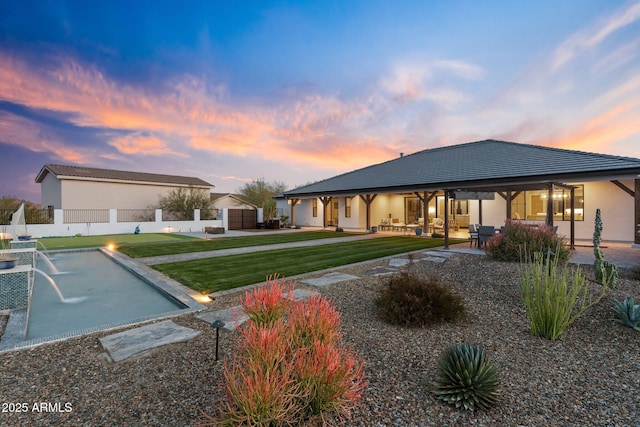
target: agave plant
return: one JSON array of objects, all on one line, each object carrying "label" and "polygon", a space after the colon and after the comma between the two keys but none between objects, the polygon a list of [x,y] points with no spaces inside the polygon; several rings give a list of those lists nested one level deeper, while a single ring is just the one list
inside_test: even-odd
[{"label": "agave plant", "polygon": [[450,347],[440,355],[437,362],[440,372],[440,376],[434,384],[433,393],[440,399],[459,408],[472,411],[478,408],[482,409],[491,406],[496,400],[499,394],[497,388],[499,380],[496,368],[488,361],[482,347],[471,345],[467,343],[461,343]]},{"label": "agave plant", "polygon": [[623,324],[632,328],[637,331],[640,331],[640,305],[634,305],[634,296],[623,299],[623,303],[617,300],[614,300],[614,309],[618,317],[617,321]]}]

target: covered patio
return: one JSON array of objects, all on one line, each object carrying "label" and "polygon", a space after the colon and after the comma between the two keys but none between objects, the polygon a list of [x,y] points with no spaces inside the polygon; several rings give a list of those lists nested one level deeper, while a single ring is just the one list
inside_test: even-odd
[{"label": "covered patio", "polygon": [[[371,230],[407,233],[408,229],[422,228],[424,233],[439,232],[439,221],[447,247],[452,233],[466,228],[470,224],[490,224],[499,227],[508,218],[540,224],[559,225],[573,249],[577,238],[586,238],[593,230],[593,212],[597,206],[602,208],[606,219],[611,218],[610,227],[616,227],[616,240],[640,243],[637,226],[640,219],[640,159],[557,149],[502,141],[487,140],[427,150],[361,169],[288,191],[278,197],[290,206],[292,223],[296,224],[296,206],[304,207],[304,202],[311,202],[313,211],[305,216],[306,221],[322,221],[321,226],[327,227],[328,208],[332,210],[331,218],[342,213],[340,209],[344,204],[344,214],[336,223],[341,226]],[[352,212],[358,207],[357,218],[353,219]],[[580,230],[576,234],[576,223]]]}]

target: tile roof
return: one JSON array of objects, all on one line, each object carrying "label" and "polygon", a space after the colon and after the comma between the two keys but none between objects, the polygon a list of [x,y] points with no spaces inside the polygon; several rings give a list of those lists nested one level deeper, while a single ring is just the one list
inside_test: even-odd
[{"label": "tile roof", "polygon": [[544,182],[573,182],[583,179],[612,179],[637,176],[640,172],[640,159],[493,140],[486,140],[425,150],[343,174],[285,192],[280,196],[291,197],[339,194],[350,195],[372,193],[453,189],[487,189],[511,185],[540,184]]},{"label": "tile roof", "polygon": [[212,188],[215,186],[198,178],[181,176],[125,171],[107,169],[91,168],[80,166],[76,166],[49,164],[45,164],[36,177],[36,182],[40,183],[49,172],[58,177],[92,179],[104,181],[117,181],[140,182],[202,187],[207,187]]}]

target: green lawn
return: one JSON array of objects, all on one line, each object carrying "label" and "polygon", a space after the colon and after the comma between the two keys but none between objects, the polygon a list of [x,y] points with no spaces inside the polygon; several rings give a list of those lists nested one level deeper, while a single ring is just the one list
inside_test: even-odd
[{"label": "green lawn", "polygon": [[[342,265],[369,260],[391,255],[435,247],[443,246],[443,239],[400,237],[383,237],[379,238],[298,248],[292,248],[180,262],[156,265],[153,267],[186,286],[204,294],[238,287],[264,281],[267,276],[275,273],[285,277]],[[451,240],[452,244],[463,240]]]},{"label": "green lawn", "polygon": [[122,245],[149,244],[162,244],[175,243],[192,240],[200,240],[195,238],[178,234],[160,233],[146,233],[144,234],[123,234],[107,235],[68,237],[59,237],[37,238],[38,242],[41,242],[47,250],[99,247],[103,247],[109,244],[114,244],[118,247]]},{"label": "green lawn", "polygon": [[287,233],[257,234],[254,236],[229,237],[209,239],[208,240],[198,239],[194,239],[187,241],[183,241],[176,244],[166,245],[164,241],[157,244],[139,245],[135,244],[129,245],[119,245],[118,250],[132,258],[178,254],[245,247],[277,244],[320,239],[353,236],[359,233],[337,233],[334,231],[306,231],[304,232]]}]

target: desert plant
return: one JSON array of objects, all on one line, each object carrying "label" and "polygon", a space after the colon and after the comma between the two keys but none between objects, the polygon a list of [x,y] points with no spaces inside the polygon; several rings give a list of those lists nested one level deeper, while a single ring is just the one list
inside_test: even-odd
[{"label": "desert plant", "polygon": [[547,225],[543,225],[536,227],[532,227],[517,221],[507,220],[504,228],[501,233],[491,238],[487,243],[486,253],[494,260],[517,262],[524,258],[529,259],[536,253],[545,253],[552,249],[561,264],[569,260],[570,253],[569,249],[565,247],[563,238],[554,233],[553,228]]},{"label": "desert plant", "polygon": [[283,298],[283,294],[290,295],[292,291],[291,287],[287,290],[286,279],[279,279],[278,275],[272,275],[267,277],[265,285],[246,292],[240,300],[240,304],[243,308],[249,319],[258,324],[270,324],[282,318],[285,313],[291,298]]},{"label": "desert plant", "polygon": [[603,285],[599,294],[593,296],[589,289],[589,281],[582,273],[581,268],[575,268],[571,273],[569,267],[558,267],[558,258],[552,258],[550,254],[544,255],[537,253],[532,259],[523,263],[521,270],[521,289],[532,335],[543,337],[552,341],[556,340],[566,328],[582,315],[586,310],[595,305],[604,297],[607,287]]},{"label": "desert plant", "polygon": [[419,277],[407,272],[403,272],[391,278],[387,284],[379,293],[375,300],[378,311],[382,319],[390,323],[403,326],[418,327],[465,318],[466,314],[461,297],[451,292],[449,288],[442,286],[436,276]]},{"label": "desert plant", "polygon": [[293,425],[297,421],[302,410],[298,401],[305,397],[302,384],[294,379],[295,366],[282,342],[284,322],[279,322],[268,327],[250,321],[247,326],[240,329],[242,339],[233,362],[225,361],[224,374],[228,399],[226,405],[222,410],[222,417],[218,420],[206,415],[212,425],[245,426],[272,426]]},{"label": "desert plant", "polygon": [[[319,296],[300,301],[286,303],[283,315],[278,299],[283,299],[284,279],[280,282],[243,296],[243,306],[257,307],[258,316],[250,316],[248,324],[240,328],[240,338],[233,361],[225,364],[228,400],[218,419],[207,416],[216,425],[259,425],[263,426],[302,425],[317,417],[321,419],[328,411],[348,419],[351,410],[358,402],[366,385],[363,370],[363,362],[350,350],[340,346],[340,315],[327,300]],[[264,312],[278,312],[277,316],[263,316]],[[263,307],[277,307],[275,311]]]},{"label": "desert plant", "polygon": [[316,295],[296,304],[292,304],[287,311],[287,323],[291,331],[292,339],[292,344],[295,348],[308,347],[314,345],[314,341],[333,344],[337,343],[341,336],[341,322],[339,314],[327,299]]},{"label": "desert plant", "polygon": [[617,300],[614,300],[614,309],[618,317],[617,321],[622,324],[630,327],[637,331],[640,331],[640,305],[636,305],[633,297],[628,297],[621,302]]},{"label": "desert plant", "polygon": [[315,340],[311,346],[300,348],[296,351],[294,359],[296,363],[296,380],[301,384],[301,388],[304,392],[300,401],[303,419],[310,419],[332,411],[340,416],[349,418],[354,402],[360,401],[365,384],[363,370],[363,365],[353,353],[332,343]]},{"label": "desert plant", "polygon": [[169,191],[166,195],[160,195],[157,207],[169,213],[172,218],[176,220],[193,220],[195,209],[206,210],[210,209],[211,205],[210,195],[208,190],[190,186],[187,188],[180,188]]},{"label": "desert plant", "polygon": [[604,255],[600,247],[601,239],[601,234],[603,227],[603,222],[602,224],[600,209],[596,210],[595,224],[593,238],[595,260],[594,263],[594,272],[596,280],[602,284],[614,288],[618,277],[617,265],[610,263],[604,259]]},{"label": "desert plant", "polygon": [[497,370],[487,359],[482,347],[465,343],[449,346],[438,358],[439,376],[433,387],[433,392],[437,398],[457,407],[467,410],[484,409],[495,403],[499,395],[498,390],[499,380]]}]

